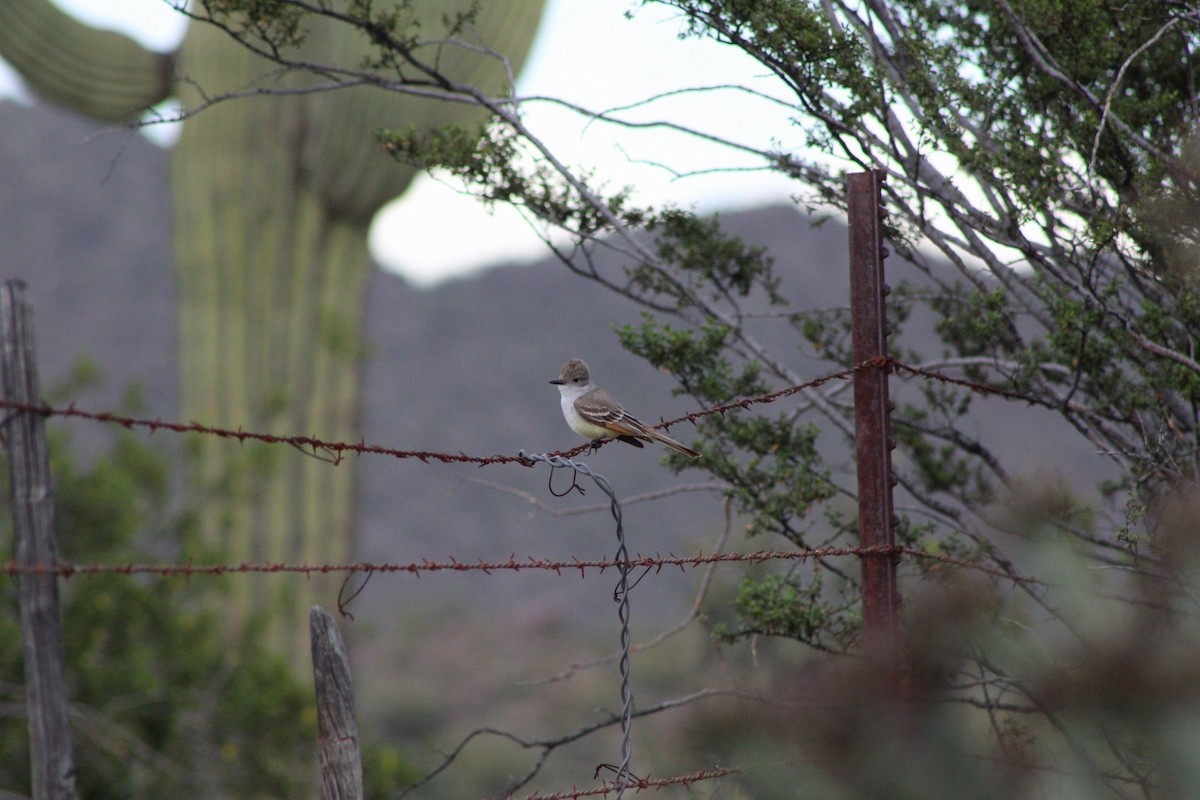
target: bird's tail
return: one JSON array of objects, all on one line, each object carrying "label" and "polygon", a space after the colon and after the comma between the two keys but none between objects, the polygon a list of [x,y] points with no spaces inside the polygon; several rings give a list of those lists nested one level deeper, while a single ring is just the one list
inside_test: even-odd
[{"label": "bird's tail", "polygon": [[700,458],[701,454],[666,435],[644,425],[643,429],[647,437],[652,440],[656,441],[692,458]]}]

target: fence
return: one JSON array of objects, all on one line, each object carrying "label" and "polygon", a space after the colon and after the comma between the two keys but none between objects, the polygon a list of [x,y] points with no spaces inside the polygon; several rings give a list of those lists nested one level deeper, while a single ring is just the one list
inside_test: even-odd
[{"label": "fence", "polygon": [[[666,778],[639,777],[631,767],[634,708],[630,676],[630,577],[634,570],[684,569],[729,562],[751,563],[856,557],[862,564],[865,650],[873,659],[895,658],[896,564],[900,558],[922,559],[984,572],[1016,582],[1037,582],[1009,570],[894,544],[888,378],[893,373],[957,384],[976,391],[1025,400],[1029,398],[900,362],[887,356],[883,276],[878,173],[863,173],[850,178],[852,305],[855,364],[796,386],[690,413],[657,425],[662,428],[771,403],[833,381],[855,381],[860,546],[732,553],[630,557],[625,547],[620,502],[605,479],[574,458],[595,444],[560,452],[486,456],[397,449],[364,443],[326,441],[307,436],[282,436],[89,411],[70,406],[55,408],[41,403],[27,312],[19,282],[8,283],[0,295],[4,427],[13,470],[15,558],[0,569],[17,580],[25,664],[34,797],[74,798],[74,769],[64,676],[57,579],[103,574],[206,576],[233,574],[424,574],[450,571],[489,574],[504,571],[615,572],[621,577],[614,592],[620,627],[621,754],[609,777],[596,787],[528,797],[533,798],[621,797],[625,791],[689,785],[736,773],[735,768],[711,768]],[[60,564],[54,545],[45,419],[54,416],[80,419],[153,433],[163,431],[290,446],[336,464],[349,455],[415,459],[428,464],[461,462],[487,466],[543,464],[572,472],[572,486],[581,474],[593,480],[609,497],[618,542],[615,557],[601,560],[515,558],[506,561],[318,564],[252,563],[202,565],[162,563]],[[309,616],[320,741],[319,760],[323,798],[361,798],[362,774],[347,652],[332,616],[315,606]]]}]

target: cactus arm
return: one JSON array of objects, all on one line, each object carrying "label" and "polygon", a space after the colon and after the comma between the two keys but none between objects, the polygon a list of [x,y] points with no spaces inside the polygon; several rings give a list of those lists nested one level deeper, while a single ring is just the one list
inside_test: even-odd
[{"label": "cactus arm", "polygon": [[[387,160],[376,145],[373,133],[381,129],[403,129],[411,123],[426,129],[458,124],[469,128],[484,123],[488,117],[487,111],[476,106],[387,93],[369,86],[311,96],[308,103],[308,135],[302,155],[304,168],[333,215],[367,223],[382,205],[401,194],[414,175],[412,170]],[[443,46],[437,56],[438,67],[455,82],[476,86],[494,96],[508,96],[512,90],[509,72],[516,73],[523,64],[540,22],[545,0],[512,0],[480,3],[471,24],[459,37],[467,44],[490,49],[495,56],[451,44]],[[310,37],[317,51],[306,54],[317,63],[336,63],[353,66],[372,54],[371,46],[362,34],[340,26],[323,37]],[[473,7],[468,0],[414,3],[420,38],[436,40],[446,36],[443,17]],[[434,57],[431,47],[425,55]],[[507,66],[500,56],[509,58]]]},{"label": "cactus arm", "polygon": [[166,98],[171,91],[173,56],[149,50],[132,39],[117,32],[92,28],[59,9],[47,0],[0,0],[0,53],[22,76],[36,93],[51,101],[85,114],[106,120],[125,120]]}]

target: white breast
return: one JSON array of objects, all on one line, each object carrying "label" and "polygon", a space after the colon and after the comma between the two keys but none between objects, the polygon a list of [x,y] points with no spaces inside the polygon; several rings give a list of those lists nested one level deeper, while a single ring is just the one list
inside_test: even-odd
[{"label": "white breast", "polygon": [[582,394],[576,387],[561,387],[561,394],[560,403],[563,415],[571,429],[580,435],[590,440],[613,437],[615,434],[607,429],[587,421],[579,414],[574,405],[575,400]]}]

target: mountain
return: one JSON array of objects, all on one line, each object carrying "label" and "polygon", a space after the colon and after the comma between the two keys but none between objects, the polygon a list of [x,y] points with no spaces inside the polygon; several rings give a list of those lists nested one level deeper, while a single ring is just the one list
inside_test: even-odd
[{"label": "mountain", "polygon": [[[175,298],[169,243],[171,220],[167,194],[167,153],[129,130],[101,131],[95,121],[42,106],[28,107],[0,101],[0,215],[5,229],[0,245],[0,279],[22,278],[30,289],[43,390],[64,379],[79,358],[86,356],[98,361],[106,377],[105,386],[85,396],[89,404],[114,405],[131,381],[141,383],[147,407],[165,416],[178,406],[176,382],[172,379],[176,363]],[[91,438],[86,426],[77,426],[82,437]]]}]

